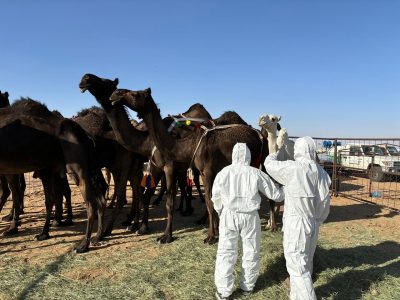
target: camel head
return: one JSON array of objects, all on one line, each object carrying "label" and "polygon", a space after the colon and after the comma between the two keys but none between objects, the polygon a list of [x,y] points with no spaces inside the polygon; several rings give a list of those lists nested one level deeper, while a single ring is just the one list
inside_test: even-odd
[{"label": "camel head", "polygon": [[262,115],[259,119],[259,126],[263,127],[265,129],[269,132],[276,132],[276,130],[280,130],[281,128],[278,122],[282,119],[281,118],[280,116],[278,117],[274,115]]},{"label": "camel head", "polygon": [[82,78],[80,82],[79,87],[82,93],[88,90],[92,95],[96,97],[97,100],[102,102],[101,105],[109,105],[109,98],[112,93],[116,90],[119,82],[118,77],[113,80],[98,77],[92,74],[85,74]]},{"label": "camel head", "polygon": [[152,102],[148,101],[151,96],[151,89],[149,88],[147,89],[138,91],[134,91],[125,89],[118,89],[114,91],[110,97],[110,100],[113,106],[120,103],[137,112],[140,119],[146,113],[150,111],[150,106]]},{"label": "camel head", "polygon": [[9,100],[9,96],[8,92],[3,93],[2,94],[0,90],[0,108],[5,107],[10,105]]}]

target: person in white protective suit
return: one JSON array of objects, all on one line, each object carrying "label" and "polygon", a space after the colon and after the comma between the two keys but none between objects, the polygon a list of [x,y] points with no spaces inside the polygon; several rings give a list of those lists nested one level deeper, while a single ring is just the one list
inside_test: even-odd
[{"label": "person in white protective suit", "polygon": [[259,273],[259,262],[261,231],[260,221],[258,212],[261,200],[259,191],[269,198],[281,201],[283,200],[283,191],[276,186],[269,176],[260,170],[250,166],[251,154],[249,149],[245,143],[237,143],[234,147],[232,153],[232,164],[222,169],[217,175],[214,181],[212,191],[212,200],[214,208],[217,212],[220,218],[219,223],[219,240],[216,260],[215,273],[215,282],[217,289],[216,295],[217,299],[228,299],[232,292],[234,283],[233,269],[237,259],[237,250],[239,237],[241,238],[243,251],[242,262],[242,267],[240,279],[240,287],[245,294],[251,293],[253,289]]},{"label": "person in white protective suit", "polygon": [[317,243],[319,228],[328,215],[330,202],[329,189],[331,181],[329,176],[323,168],[317,164],[316,146],[314,140],[310,137],[304,137],[296,140],[294,147],[294,161],[277,161],[278,152],[267,157],[264,164],[268,174],[278,182],[284,186],[285,199],[283,221],[283,244],[287,270],[290,276],[290,299],[316,299],[315,293],[312,280],[313,262],[313,258]]}]

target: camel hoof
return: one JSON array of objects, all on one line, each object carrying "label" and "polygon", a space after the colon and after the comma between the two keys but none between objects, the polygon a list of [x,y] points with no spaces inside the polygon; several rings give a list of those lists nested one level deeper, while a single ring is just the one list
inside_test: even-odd
[{"label": "camel hoof", "polygon": [[212,245],[218,242],[218,238],[214,237],[216,236],[212,236],[210,237],[206,237],[208,238],[204,239],[204,243],[207,244]]},{"label": "camel hoof", "polygon": [[174,240],[172,236],[170,235],[162,235],[162,236],[157,238],[157,242],[160,244],[165,244],[170,243]]},{"label": "camel hoof", "polygon": [[103,235],[99,236],[96,236],[90,240],[92,241],[89,243],[93,246],[97,246],[101,245],[101,242],[103,238]]},{"label": "camel hoof", "polygon": [[25,214],[23,209],[21,209],[19,213],[21,215]]},{"label": "camel hoof", "polygon": [[81,245],[77,246],[74,250],[75,253],[84,253],[88,251],[89,249],[89,245],[85,244],[86,245]]},{"label": "camel hoof", "polygon": [[276,226],[273,226],[269,229],[273,232],[278,232],[279,230],[280,229]]},{"label": "camel hoof", "polygon": [[143,235],[148,233],[149,231],[147,226],[142,224],[142,225],[136,232],[137,235]]},{"label": "camel hoof", "polygon": [[127,227],[127,231],[128,230],[132,232],[137,232],[140,228],[139,229],[139,224],[137,223],[132,223]]},{"label": "camel hoof", "polygon": [[12,228],[14,229],[9,229],[3,232],[2,235],[5,236],[12,236],[18,234],[18,229],[16,228]]},{"label": "camel hoof", "polygon": [[50,238],[50,235],[47,233],[42,233],[38,235],[35,235],[34,240],[37,241],[41,241],[46,240]]},{"label": "camel hoof", "polygon": [[189,208],[191,209],[187,209],[180,214],[183,216],[191,216],[193,214],[194,210],[193,208]]}]

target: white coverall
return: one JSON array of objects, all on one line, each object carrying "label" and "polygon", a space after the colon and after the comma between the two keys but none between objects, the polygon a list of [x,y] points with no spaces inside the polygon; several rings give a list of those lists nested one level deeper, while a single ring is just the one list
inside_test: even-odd
[{"label": "white coverall", "polygon": [[295,161],[277,161],[278,152],[267,157],[264,164],[267,172],[269,175],[284,186],[285,199],[283,221],[283,244],[287,270],[290,276],[290,299],[316,299],[311,276],[313,268],[313,258],[317,243],[319,228],[328,215],[330,202],[329,189],[331,181],[328,175],[323,168],[316,163],[316,148],[314,140],[310,137],[304,137],[296,140],[294,147],[294,157]]},{"label": "white coverall", "polygon": [[233,269],[237,259],[237,250],[239,237],[241,238],[243,251],[240,285],[243,291],[252,291],[259,273],[259,262],[261,231],[260,221],[258,212],[261,200],[259,191],[271,199],[283,201],[283,191],[275,186],[275,184],[268,176],[260,170],[250,166],[251,154],[245,143],[237,143],[234,147],[232,153],[232,164],[222,169],[215,178],[212,190],[212,200],[214,208],[220,217],[219,226],[219,240],[216,260],[215,273],[215,283],[219,294],[223,297],[228,297],[232,294],[234,284]]}]

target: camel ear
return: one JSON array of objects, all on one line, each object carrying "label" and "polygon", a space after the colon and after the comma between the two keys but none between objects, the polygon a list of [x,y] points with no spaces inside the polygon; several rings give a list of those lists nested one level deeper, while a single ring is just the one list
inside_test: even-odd
[{"label": "camel ear", "polygon": [[145,90],[145,91],[147,94],[151,95],[151,88],[150,87]]},{"label": "camel ear", "polygon": [[278,122],[277,124],[277,130],[280,131],[281,130],[281,126]]},{"label": "camel ear", "polygon": [[281,119],[281,116],[278,117],[278,123]]},{"label": "camel ear", "polygon": [[117,86],[119,82],[119,79],[117,78],[114,79],[114,84]]},{"label": "camel ear", "polygon": [[7,92],[6,91],[4,95],[8,98],[9,97],[9,93]]}]

